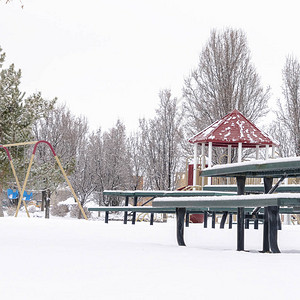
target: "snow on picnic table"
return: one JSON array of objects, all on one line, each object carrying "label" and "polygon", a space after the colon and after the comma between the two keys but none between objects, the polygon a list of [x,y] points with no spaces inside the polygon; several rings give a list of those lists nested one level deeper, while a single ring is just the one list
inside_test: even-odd
[{"label": "snow on picnic table", "polygon": [[251,229],[245,231],[245,248],[250,252],[236,252],[236,230],[204,229],[202,224],[191,224],[185,231],[187,248],[177,246],[175,234],[175,223],[173,219],[169,219],[168,223],[155,223],[153,227],[146,223],[140,223],[123,225],[122,222],[111,221],[107,224],[98,220],[91,221],[56,218],[49,219],[0,217],[0,256],[2,260],[0,271],[0,282],[1,300],[24,299],[85,299],[207,299],[254,299],[297,299],[300,265],[300,226],[283,226],[283,230],[279,232],[279,244],[282,254],[263,254],[258,252],[262,246],[262,228],[258,230]]}]

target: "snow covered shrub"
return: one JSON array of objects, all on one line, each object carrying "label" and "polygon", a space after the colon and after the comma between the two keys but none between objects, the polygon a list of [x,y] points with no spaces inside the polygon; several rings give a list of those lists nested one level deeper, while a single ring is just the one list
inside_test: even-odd
[{"label": "snow covered shrub", "polygon": [[[81,215],[80,210],[78,205],[73,205],[70,212],[70,216],[73,218],[79,218],[79,214],[80,214],[80,218],[83,218],[82,213]],[[91,211],[90,213],[86,207],[83,208],[85,213],[87,217],[87,218],[91,218]]]},{"label": "snow covered shrub", "polygon": [[10,216],[14,216],[16,211],[16,207],[8,207],[7,211],[7,215]]},{"label": "snow covered shrub", "polygon": [[27,208],[29,213],[35,213],[37,210],[37,208],[33,205],[29,205]]},{"label": "snow covered shrub", "polygon": [[51,207],[51,215],[55,216],[64,217],[68,214],[70,210],[69,209],[68,205],[64,204],[56,204]]}]

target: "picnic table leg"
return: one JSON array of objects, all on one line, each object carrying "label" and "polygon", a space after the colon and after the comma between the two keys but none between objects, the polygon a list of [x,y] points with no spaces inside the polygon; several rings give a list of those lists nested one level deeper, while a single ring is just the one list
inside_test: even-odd
[{"label": "picnic table leg", "polygon": [[187,213],[186,214],[186,218],[185,216],[186,220],[186,227],[189,227],[190,216],[189,215],[191,214]]},{"label": "picnic table leg", "polygon": [[[244,251],[244,208],[242,207],[238,207],[237,216],[237,251]],[[237,185],[237,194],[239,195],[243,195],[245,192],[245,187],[246,177],[244,176],[238,176],[236,177]]]},{"label": "picnic table leg", "polygon": [[278,212],[277,217],[277,228],[278,230],[282,230],[282,226],[280,216]]},{"label": "picnic table leg", "polygon": [[270,206],[268,207],[269,225],[269,240],[271,251],[274,253],[280,253],[277,242],[277,234],[278,218],[277,218],[279,210],[278,206]]},{"label": "picnic table leg", "polygon": [[109,217],[109,211],[106,211],[105,214],[105,223],[108,223]]},{"label": "picnic table leg", "polygon": [[[136,219],[136,212],[133,212],[132,217],[132,223],[134,226]],[[134,196],[134,201],[133,205],[136,206],[137,206],[137,196]]]},{"label": "picnic table leg", "polygon": [[228,212],[223,212],[223,213],[220,225],[220,229],[224,229],[226,220],[228,215]]},{"label": "picnic table leg", "polygon": [[[264,219],[263,238],[263,248],[262,252],[270,252],[270,230],[269,213],[269,209],[270,208],[266,207],[264,209]],[[264,191],[266,195],[269,191],[270,191],[272,187],[273,179],[272,177],[264,177]],[[276,224],[276,228],[277,230],[277,226]]]},{"label": "picnic table leg", "polygon": [[[124,213],[124,219],[123,223],[126,224],[127,224],[128,213],[126,210]],[[129,196],[126,196],[125,199],[125,206],[128,206],[129,202]]]},{"label": "picnic table leg", "polygon": [[207,225],[208,213],[206,210],[204,213],[204,228],[207,228]]},{"label": "picnic table leg", "polygon": [[269,221],[268,212],[268,207],[264,207],[264,221],[263,226],[264,224],[263,231],[263,248],[262,252],[270,252],[269,239],[269,234],[268,236],[269,230],[269,224],[268,219]]},{"label": "picnic table leg", "polygon": [[250,219],[249,221],[250,214],[248,213],[245,215],[247,216],[245,220],[245,229],[249,229]]},{"label": "picnic table leg", "polygon": [[185,246],[184,237],[184,219],[186,211],[186,209],[184,208],[176,208],[176,212],[177,230],[177,241],[179,246]]},{"label": "picnic table leg", "polygon": [[232,229],[233,218],[233,214],[231,212],[229,215],[229,229]]},{"label": "picnic table leg", "polygon": [[238,207],[237,220],[237,228],[238,232],[237,233],[237,251],[244,251],[244,207]]},{"label": "picnic table leg", "polygon": [[258,230],[259,226],[259,220],[256,218],[254,221],[254,229]]},{"label": "picnic table leg", "polygon": [[154,213],[151,213],[150,216],[150,225],[153,225],[154,221]]},{"label": "picnic table leg", "polygon": [[215,212],[212,212],[212,228],[215,228],[216,214]]}]

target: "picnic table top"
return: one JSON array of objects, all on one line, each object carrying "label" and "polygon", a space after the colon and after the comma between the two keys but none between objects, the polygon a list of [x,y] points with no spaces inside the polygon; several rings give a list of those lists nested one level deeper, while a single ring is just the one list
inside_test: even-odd
[{"label": "picnic table top", "polygon": [[274,159],[262,160],[257,160],[238,163],[227,164],[221,165],[216,165],[210,168],[205,169],[200,172],[200,176],[211,177],[235,177],[239,176],[254,177],[280,177],[285,174],[289,177],[296,177],[300,176],[300,157],[291,157],[287,158]]},{"label": "picnic table top", "polygon": [[134,197],[134,196],[139,197],[175,197],[196,196],[208,196],[229,195],[233,195],[237,193],[232,192],[207,191],[162,191],[156,190],[158,191],[150,190],[127,190],[129,191],[123,190],[104,190],[103,193],[105,195],[121,196],[125,196]]},{"label": "picnic table top", "polygon": [[251,207],[280,206],[291,207],[300,206],[300,193],[282,193],[278,194],[242,195],[227,196],[217,197],[190,197],[174,198],[168,197],[158,198],[154,199],[152,203],[153,207],[166,207],[170,206],[175,207],[237,207]]}]

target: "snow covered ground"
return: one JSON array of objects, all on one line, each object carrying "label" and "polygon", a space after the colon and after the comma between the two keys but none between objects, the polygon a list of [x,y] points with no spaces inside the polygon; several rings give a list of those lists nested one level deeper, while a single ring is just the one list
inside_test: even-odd
[{"label": "snow covered ground", "polygon": [[72,219],[52,218],[48,220],[39,218],[22,218],[6,217],[0,219],[0,299],[53,299],[199,299],[297,299],[300,267],[300,226],[284,226],[279,235],[279,244],[282,254],[265,254],[259,253],[262,243],[262,228],[258,231],[251,229],[246,231],[245,247],[250,252],[236,252],[236,230],[203,229],[201,224],[191,224],[189,228],[185,228],[187,247],[180,247],[176,244],[174,219],[164,223],[156,223],[152,227],[148,223],[126,224],[116,221],[106,224],[102,221],[89,221]]}]

